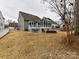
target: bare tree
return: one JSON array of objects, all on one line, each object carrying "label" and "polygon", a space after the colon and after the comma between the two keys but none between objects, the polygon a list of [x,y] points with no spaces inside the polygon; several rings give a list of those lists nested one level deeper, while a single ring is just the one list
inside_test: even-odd
[{"label": "bare tree", "polygon": [[70,9],[69,11],[69,7],[74,5],[72,4],[74,3],[72,3],[68,0],[43,0],[43,1],[48,3],[50,6],[51,11],[55,12],[60,16],[62,21],[65,25],[65,28],[67,32],[67,42],[68,42],[72,41],[70,39],[70,35],[71,37],[72,32],[70,28],[71,28],[71,17],[72,13]]},{"label": "bare tree", "polygon": [[78,35],[79,35],[79,0],[75,0],[75,9],[74,7],[75,11],[75,34]]}]

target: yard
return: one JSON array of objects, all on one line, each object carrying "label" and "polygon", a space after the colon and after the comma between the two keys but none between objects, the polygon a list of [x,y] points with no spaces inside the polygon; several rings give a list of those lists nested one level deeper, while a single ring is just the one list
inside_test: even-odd
[{"label": "yard", "polygon": [[67,34],[64,32],[59,32],[58,30],[58,33],[33,33],[21,31],[14,31],[16,32],[12,32],[8,34],[3,38],[0,40],[0,59],[79,59],[79,54],[77,52],[73,51],[71,50],[73,49],[70,49],[62,44],[62,41],[63,37]]}]

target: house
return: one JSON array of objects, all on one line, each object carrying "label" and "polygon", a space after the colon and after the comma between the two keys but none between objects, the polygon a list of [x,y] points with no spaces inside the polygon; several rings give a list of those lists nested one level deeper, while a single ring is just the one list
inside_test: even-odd
[{"label": "house", "polygon": [[49,18],[45,17],[42,18],[44,19],[51,24],[52,29],[54,29],[58,27],[60,25],[56,23],[56,22]]},{"label": "house", "polygon": [[10,22],[9,25],[9,27],[14,27],[16,30],[18,27],[18,23],[14,21],[15,22]]},{"label": "house", "polygon": [[25,13],[20,11],[19,13],[18,22],[18,26],[19,30],[24,30],[22,31],[26,30],[32,32],[37,32],[35,31],[39,32],[43,32],[52,30],[52,20],[48,18],[44,17],[42,19],[37,16],[31,14]]},{"label": "house", "polygon": [[1,10],[0,12],[0,30],[3,30],[4,28],[4,22],[5,20],[3,16]]}]

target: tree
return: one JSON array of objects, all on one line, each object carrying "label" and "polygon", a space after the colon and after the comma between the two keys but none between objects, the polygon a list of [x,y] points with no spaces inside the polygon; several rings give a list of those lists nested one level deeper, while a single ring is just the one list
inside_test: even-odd
[{"label": "tree", "polygon": [[75,9],[74,7],[75,11],[75,34],[78,35],[79,35],[79,0],[75,0]]},{"label": "tree", "polygon": [[74,3],[72,3],[68,0],[43,0],[43,1],[48,3],[50,6],[51,11],[55,12],[60,16],[62,21],[65,25],[65,26],[67,33],[67,42],[70,42],[71,41],[70,38],[72,32],[71,27],[71,17],[72,13],[70,9],[69,11],[69,7],[74,5],[72,4]]}]

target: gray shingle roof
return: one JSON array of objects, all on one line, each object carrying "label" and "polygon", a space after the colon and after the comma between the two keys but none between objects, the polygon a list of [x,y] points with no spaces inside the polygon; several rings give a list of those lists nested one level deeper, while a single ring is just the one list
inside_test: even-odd
[{"label": "gray shingle roof", "polygon": [[36,21],[40,20],[41,19],[37,16],[27,13],[20,11],[19,13],[22,15],[25,21],[31,20]]},{"label": "gray shingle roof", "polygon": [[54,24],[58,24],[56,22],[49,18],[45,17],[43,17],[43,19],[47,19],[49,23]]},{"label": "gray shingle roof", "polygon": [[58,24],[56,22],[49,18],[48,18],[52,24]]}]

